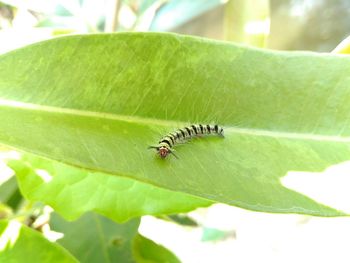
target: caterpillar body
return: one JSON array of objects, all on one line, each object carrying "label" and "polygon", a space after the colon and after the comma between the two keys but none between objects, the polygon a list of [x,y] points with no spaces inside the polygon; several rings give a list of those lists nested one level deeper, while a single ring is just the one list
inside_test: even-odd
[{"label": "caterpillar body", "polygon": [[223,128],[217,125],[205,125],[199,124],[197,125],[193,125],[189,126],[179,129],[174,132],[169,133],[162,138],[157,146],[149,146],[149,148],[153,148],[157,150],[158,153],[161,158],[166,158],[168,154],[173,154],[176,158],[176,156],[172,147],[181,141],[187,140],[192,138],[196,136],[213,134],[215,135],[224,136],[224,132]]}]

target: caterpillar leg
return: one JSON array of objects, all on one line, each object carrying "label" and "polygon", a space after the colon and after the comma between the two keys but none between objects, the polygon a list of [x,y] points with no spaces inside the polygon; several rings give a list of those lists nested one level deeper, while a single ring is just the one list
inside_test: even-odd
[{"label": "caterpillar leg", "polygon": [[170,152],[173,156],[174,155],[175,158],[178,159],[180,159],[178,157],[174,152],[174,150],[169,150],[169,154]]},{"label": "caterpillar leg", "polygon": [[151,146],[153,145],[147,147],[149,148],[146,149],[156,149],[158,151],[159,150],[159,146]]}]

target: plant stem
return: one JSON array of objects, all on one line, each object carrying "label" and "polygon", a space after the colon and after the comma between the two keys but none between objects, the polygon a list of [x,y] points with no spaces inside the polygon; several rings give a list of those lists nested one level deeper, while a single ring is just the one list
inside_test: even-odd
[{"label": "plant stem", "polygon": [[260,47],[266,46],[266,39],[269,33],[269,0],[229,0],[225,6],[224,25],[224,38],[225,40],[238,42]]},{"label": "plant stem", "polygon": [[111,0],[107,2],[107,6],[108,8],[106,12],[105,32],[114,32],[116,31],[118,27],[119,17],[119,13],[121,6],[121,4],[122,0]]}]

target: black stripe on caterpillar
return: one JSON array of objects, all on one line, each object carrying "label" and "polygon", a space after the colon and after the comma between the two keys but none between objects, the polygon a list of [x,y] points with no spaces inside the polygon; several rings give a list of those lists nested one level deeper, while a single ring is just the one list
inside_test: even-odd
[{"label": "black stripe on caterpillar", "polygon": [[205,135],[215,134],[220,136],[224,136],[224,132],[223,128],[217,125],[206,125],[198,124],[196,125],[192,125],[179,129],[174,132],[169,133],[162,138],[157,146],[149,146],[149,148],[156,149],[158,153],[161,158],[167,158],[168,154],[172,154],[176,157],[172,148],[176,144],[181,141],[188,140],[196,136]]}]

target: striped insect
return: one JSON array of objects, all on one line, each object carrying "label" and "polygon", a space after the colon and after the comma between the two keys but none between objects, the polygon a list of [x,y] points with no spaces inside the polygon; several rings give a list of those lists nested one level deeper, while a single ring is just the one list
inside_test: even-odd
[{"label": "striped insect", "polygon": [[169,133],[162,138],[157,146],[149,146],[149,148],[156,149],[160,157],[164,159],[169,155],[167,154],[173,154],[177,158],[172,147],[182,141],[190,139],[196,136],[213,134],[215,135],[224,136],[224,132],[223,128],[217,125],[205,125],[200,124],[196,125],[193,125],[182,128],[175,131],[176,132]]}]

